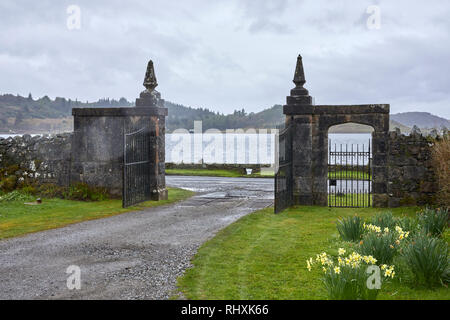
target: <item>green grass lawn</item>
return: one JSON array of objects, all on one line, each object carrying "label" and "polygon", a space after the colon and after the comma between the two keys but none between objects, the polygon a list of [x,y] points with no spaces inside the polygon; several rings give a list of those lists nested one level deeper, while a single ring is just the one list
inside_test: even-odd
[{"label": "green grass lawn", "polygon": [[126,208],[122,208],[122,200],[115,199],[111,200],[92,202],[77,201],[57,199],[44,199],[41,205],[25,205],[23,201],[0,202],[0,239],[8,238],[44,230],[66,226],[66,225],[83,221],[88,220],[103,218],[127,212],[141,210],[145,208],[153,207],[168,204],[185,199],[193,195],[193,192],[187,190],[175,188],[168,188],[169,200],[157,201],[150,201]]},{"label": "green grass lawn", "polygon": [[[328,205],[334,207],[365,207],[372,206],[373,202],[372,195],[366,194],[348,194],[340,195],[332,194],[328,194]],[[368,202],[370,198],[370,203]]]},{"label": "green grass lawn", "polygon": [[328,175],[329,179],[346,180],[367,180],[372,177],[369,173],[360,171],[342,170],[340,170],[335,172],[333,171],[328,172]]},{"label": "green grass lawn", "polygon": [[[363,218],[367,218],[385,209],[364,208],[352,209],[317,207],[298,207],[286,210],[279,214],[275,215],[272,208],[261,210],[246,216],[219,232],[216,236],[201,247],[192,262],[194,267],[186,271],[185,275],[178,279],[179,290],[189,299],[327,299],[327,294],[320,279],[322,273],[318,270],[307,272],[305,260],[323,251],[331,252],[337,250],[342,243],[339,239],[335,223],[338,218],[357,214]],[[450,299],[449,288],[441,287],[432,290],[413,287],[411,282],[400,275],[384,286],[377,299]],[[414,216],[418,208],[398,208],[390,210],[396,215]],[[448,229],[444,237],[449,242],[450,235]]]}]

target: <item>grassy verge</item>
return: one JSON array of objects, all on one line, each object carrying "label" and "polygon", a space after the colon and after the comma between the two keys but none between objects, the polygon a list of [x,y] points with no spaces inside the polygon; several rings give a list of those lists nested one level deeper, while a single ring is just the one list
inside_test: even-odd
[{"label": "grassy verge", "polygon": [[[193,260],[194,267],[188,270],[178,281],[179,288],[188,299],[326,299],[327,295],[320,280],[321,274],[319,270],[307,271],[305,260],[321,252],[337,249],[340,243],[335,223],[339,217],[358,215],[367,218],[384,209],[369,208],[350,209],[315,207],[297,207],[285,211],[277,215],[273,214],[273,209],[265,209],[246,216],[224,229],[201,247]],[[383,287],[377,299],[450,299],[449,288],[441,287],[434,290],[414,287],[404,279],[399,277]],[[399,208],[392,210],[395,215],[405,214],[413,217],[418,208]],[[448,230],[444,239],[449,240]]]},{"label": "grassy verge", "polygon": [[103,218],[127,212],[168,204],[185,199],[193,195],[193,192],[187,190],[175,188],[168,188],[169,199],[161,201],[148,201],[132,207],[122,208],[122,201],[117,199],[102,201],[90,202],[55,199],[43,199],[43,203],[39,205],[25,205],[23,201],[9,201],[0,203],[0,239],[13,237],[39,231],[61,227],[74,223],[89,220]]},{"label": "grassy verge", "polygon": [[[259,172],[248,175],[240,170],[233,170],[211,169],[175,169],[166,169],[166,174],[169,175],[196,176],[203,176],[226,177],[241,177],[264,178],[269,178],[274,177],[274,174],[267,174],[261,175]],[[370,177],[367,173],[352,171],[340,171],[338,172],[329,172],[328,176],[330,179],[347,180],[366,180]]]},{"label": "grassy verge", "polygon": [[241,177],[264,178],[268,178],[275,176],[272,174],[266,175],[262,175],[259,173],[252,173],[250,176],[237,170],[206,169],[166,169],[166,174],[169,175],[195,176],[203,176],[226,177]]}]

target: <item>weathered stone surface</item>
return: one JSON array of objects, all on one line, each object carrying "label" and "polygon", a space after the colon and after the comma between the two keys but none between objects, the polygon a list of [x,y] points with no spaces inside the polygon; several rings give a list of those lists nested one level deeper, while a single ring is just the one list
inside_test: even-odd
[{"label": "weathered stone surface", "polygon": [[72,133],[64,133],[66,134],[36,136],[32,137],[28,135],[12,137],[5,139],[0,139],[0,169],[6,169],[12,166],[16,166],[19,168],[14,173],[19,183],[26,180],[32,180],[38,183],[50,183],[64,186],[69,184],[70,180],[69,176],[70,170]]},{"label": "weathered stone surface", "polygon": [[72,148],[72,168],[71,181],[85,182],[92,185],[105,187],[113,194],[118,196],[122,195],[124,151],[124,134],[136,131],[144,127],[148,128],[150,136],[150,157],[151,161],[150,170],[152,174],[151,184],[152,198],[158,200],[166,196],[164,175],[166,170],[158,164],[165,162],[164,146],[164,119],[168,109],[156,107],[143,107],[141,108],[109,108],[87,109],[74,109],[74,136]]},{"label": "weathered stone surface", "polygon": [[408,136],[400,134],[399,132],[390,132],[388,139],[388,185],[389,205],[391,207],[432,204],[434,200],[437,186],[435,173],[431,163],[432,144],[427,138],[423,136],[416,130],[416,132]]}]

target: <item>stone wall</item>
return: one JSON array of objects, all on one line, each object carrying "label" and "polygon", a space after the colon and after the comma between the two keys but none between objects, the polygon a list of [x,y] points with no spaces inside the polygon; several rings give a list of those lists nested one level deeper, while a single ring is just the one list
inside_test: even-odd
[{"label": "stone wall", "polygon": [[137,107],[133,108],[74,108],[72,112],[74,116],[74,133],[72,151],[72,160],[71,181],[83,182],[95,186],[106,187],[112,195],[122,196],[124,157],[124,134],[131,133],[143,128],[148,131],[150,138],[150,184],[152,200],[159,200],[167,198],[167,190],[165,184],[165,118],[168,109],[157,107]]},{"label": "stone wall", "polygon": [[[75,117],[75,132],[54,135],[34,136],[29,135],[10,137],[6,139],[0,138],[0,189],[8,190],[32,183],[43,184],[54,184],[60,186],[68,186],[73,183],[82,182],[94,186],[105,187],[112,196],[122,197],[123,170],[124,132],[131,132],[140,128],[146,124],[150,132],[150,154],[151,160],[150,171],[151,175],[150,186],[153,200],[167,199],[167,190],[165,184],[165,154],[164,150],[165,120],[164,109],[162,116],[149,109],[143,110],[144,116],[108,116],[102,117],[97,114],[106,111],[101,109],[95,109],[96,117],[88,117],[89,109],[80,109],[74,112],[85,116]],[[136,113],[138,108],[129,108],[125,112]],[[120,113],[121,108],[115,108],[113,112]]]},{"label": "stone wall", "polygon": [[436,177],[432,165],[432,148],[433,144],[431,139],[423,136],[419,133],[415,132],[408,136],[403,135],[399,131],[389,132],[388,167],[388,187],[389,207],[394,207],[410,205],[422,205],[431,204],[434,202],[437,189]]},{"label": "stone wall", "polygon": [[69,178],[71,158],[72,133],[62,133],[64,134],[37,136],[33,136],[28,135],[12,137],[5,139],[0,138],[0,172],[2,172],[2,180],[9,176],[11,182],[11,175],[15,176],[18,184],[28,181],[33,180],[39,183],[50,183],[64,186],[70,183]]}]

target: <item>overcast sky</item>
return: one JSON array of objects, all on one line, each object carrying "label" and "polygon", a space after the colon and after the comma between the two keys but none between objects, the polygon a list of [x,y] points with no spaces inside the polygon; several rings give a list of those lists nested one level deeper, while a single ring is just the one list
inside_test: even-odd
[{"label": "overcast sky", "polygon": [[[205,0],[79,1],[42,0],[36,1],[0,0],[0,92],[27,95],[30,91],[35,98],[45,95],[92,101],[103,97],[135,99],[144,88],[142,84],[148,59],[153,59],[159,84],[157,89],[166,100],[195,107],[204,107],[225,113],[241,108],[256,112],[276,104],[283,104],[293,85],[292,80],[297,54],[302,54],[307,82],[305,86],[318,104],[352,104],[391,103],[391,113],[410,111],[427,111],[450,119],[450,2],[445,0],[424,1],[390,0],[329,1],[310,0]],[[80,10],[80,29],[76,28],[74,11],[67,12],[69,5],[76,5]],[[378,6],[381,20],[376,20],[375,11],[367,12],[368,6]]]}]

